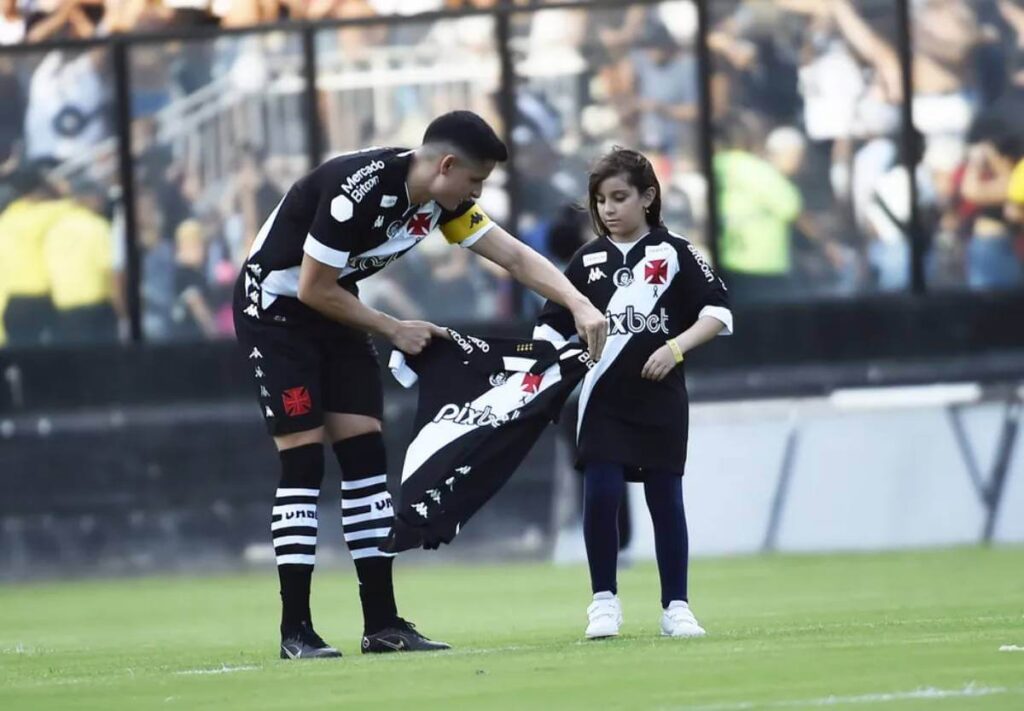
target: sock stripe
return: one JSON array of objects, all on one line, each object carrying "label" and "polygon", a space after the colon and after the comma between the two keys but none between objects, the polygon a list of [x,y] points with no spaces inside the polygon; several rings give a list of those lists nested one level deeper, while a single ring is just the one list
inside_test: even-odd
[{"label": "sock stripe", "polygon": [[386,485],[387,481],[387,474],[383,474],[375,476],[367,477],[353,480],[342,480],[342,490],[345,491],[369,487],[376,485]]},{"label": "sock stripe", "polygon": [[344,538],[346,542],[358,541],[366,539],[381,539],[387,537],[391,530],[390,526],[382,528],[370,528],[363,530],[344,534]]},{"label": "sock stripe", "polygon": [[280,519],[280,518],[271,522],[271,531],[276,532],[280,530],[297,529],[311,529],[315,533],[318,528],[318,523],[317,519],[309,519],[309,518],[298,520]]},{"label": "sock stripe", "polygon": [[354,560],[357,560],[365,558],[374,557],[390,558],[395,556],[397,554],[391,553],[385,553],[375,547],[373,548],[369,548],[353,550],[351,551],[351,555]]},{"label": "sock stripe", "polygon": [[276,495],[278,499],[285,497],[311,497],[315,499],[319,497],[320,489],[302,488],[278,488],[276,491]]},{"label": "sock stripe", "polygon": [[383,519],[390,520],[393,516],[393,510],[389,507],[383,511],[369,510],[364,513],[360,513],[352,515],[345,513],[342,518],[343,527],[349,525],[369,521],[377,521]]},{"label": "sock stripe", "polygon": [[299,554],[286,554],[277,556],[277,563],[279,566],[289,564],[315,566],[315,555]]},{"label": "sock stripe", "polygon": [[[350,515],[342,518],[342,527],[345,534],[380,528],[382,523],[381,518],[369,519],[353,522],[352,523]],[[390,527],[390,520],[388,524]]]},{"label": "sock stripe", "polygon": [[349,499],[342,496],[341,505],[343,510],[364,507],[368,507],[384,501],[390,502],[391,496],[385,489],[369,496]]},{"label": "sock stripe", "polygon": [[314,535],[281,535],[274,537],[273,542],[275,549],[282,546],[291,545],[305,545],[315,547],[318,538]]}]

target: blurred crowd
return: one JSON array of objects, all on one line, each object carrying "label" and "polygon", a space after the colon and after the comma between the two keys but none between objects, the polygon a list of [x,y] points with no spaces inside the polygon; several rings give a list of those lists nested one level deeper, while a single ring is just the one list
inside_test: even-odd
[{"label": "blurred crowd", "polygon": [[912,0],[913,140],[903,141],[901,107],[904,97],[895,4],[888,0],[779,0],[712,3],[713,101],[719,204],[722,215],[720,263],[733,274],[734,292],[844,295],[864,290],[901,291],[908,287],[910,268],[910,182],[903,162],[912,157],[919,165],[915,179],[926,250],[925,275],[930,289],[964,285],[973,289],[1013,288],[1022,285],[1024,156],[1024,3],[1019,0]]},{"label": "blurred crowd", "polygon": [[152,32],[199,27],[240,28],[288,20],[345,19],[407,15],[467,8],[490,8],[502,0],[0,0],[0,45],[39,42],[54,39],[79,39],[131,32]]},{"label": "blurred crowd", "polygon": [[[737,301],[902,292],[909,289],[911,192],[904,161],[913,158],[928,288],[1000,289],[1023,286],[1024,236],[1024,0],[912,0],[914,138],[905,142],[902,124],[903,87],[895,0],[716,0],[708,4],[713,162],[717,190],[719,263]],[[543,7],[513,15],[510,45],[516,75],[511,108],[504,103],[493,16],[484,15],[322,30],[317,33],[318,105],[325,157],[371,145],[414,145],[431,116],[457,107],[472,108],[506,131],[515,147],[513,164],[496,170],[482,199],[485,210],[558,264],[593,236],[583,210],[589,162],[615,144],[637,147],[652,158],[662,182],[665,222],[710,254],[707,220],[708,184],[702,171],[696,5],[688,0],[673,0],[650,5]],[[296,33],[270,31],[189,41],[170,40],[133,46],[130,51],[132,136],[143,333],[149,340],[229,337],[232,280],[264,218],[308,164],[301,44]],[[0,218],[0,345],[124,337],[125,242],[110,50],[100,47],[0,55]],[[316,1],[89,0],[1,2],[0,42],[17,42],[212,23],[233,27],[279,19],[376,16],[495,5],[501,0],[330,0]],[[449,321],[511,318],[538,305],[515,290],[505,274],[468,253],[429,242],[364,284],[363,299],[398,316]],[[69,223],[84,234],[81,273],[59,263]],[[83,327],[71,328],[71,308]]]}]

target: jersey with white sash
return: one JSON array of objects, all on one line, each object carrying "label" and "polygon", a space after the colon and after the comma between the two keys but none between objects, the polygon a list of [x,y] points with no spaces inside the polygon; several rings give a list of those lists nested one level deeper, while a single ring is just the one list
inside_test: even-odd
[{"label": "jersey with white sash", "polygon": [[374,148],[331,158],[294,184],[260,228],[241,273],[236,308],[247,318],[274,323],[309,322],[322,323],[326,318],[297,300],[300,268],[305,255],[337,269],[339,285],[357,295],[357,282],[381,270],[413,248],[437,228],[448,242],[469,248],[495,225],[476,203],[469,199],[450,212],[435,201],[419,204],[412,203],[405,185],[415,151],[401,148]]},{"label": "jersey with white sash", "polygon": [[565,344],[558,348],[548,342],[465,336],[449,329],[452,341],[436,339],[419,355],[410,357],[395,351],[389,365],[397,380],[408,388],[419,382],[415,435],[407,450],[392,533],[382,550],[396,552],[418,547],[435,548],[441,543],[450,543],[462,527],[510,478],[547,425],[556,417],[568,397],[590,367],[595,365],[581,345]]},{"label": "jersey with white sash", "polygon": [[[732,332],[732,318],[725,286],[702,255],[690,242],[660,226],[633,243],[619,244],[604,236],[588,243],[575,254],[565,272],[571,283],[608,316],[608,338],[600,362],[586,375],[580,392],[577,430],[578,466],[591,461],[607,461],[629,466],[632,478],[643,478],[643,467],[683,473],[686,458],[688,427],[688,403],[683,364],[675,368],[662,382],[642,379],[641,372],[651,353],[707,315],[724,323],[723,335]],[[575,335],[573,318],[565,308],[549,301],[539,317],[533,338],[561,342]]]}]

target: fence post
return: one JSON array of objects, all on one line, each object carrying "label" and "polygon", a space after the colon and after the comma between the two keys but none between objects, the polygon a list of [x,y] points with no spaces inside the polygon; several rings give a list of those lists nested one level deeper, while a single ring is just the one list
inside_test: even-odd
[{"label": "fence post", "polygon": [[307,24],[302,31],[303,59],[303,73],[305,81],[304,104],[307,139],[307,156],[310,170],[314,169],[322,162],[324,153],[316,82],[317,76],[316,32],[313,25]]},{"label": "fence post", "polygon": [[132,117],[129,42],[122,35],[114,38],[111,45],[114,76],[116,120],[118,135],[118,160],[125,233],[126,300],[128,311],[131,342],[138,344],[144,339],[141,320],[142,305],[141,292],[141,259],[138,246],[133,153],[131,142],[131,129]]},{"label": "fence post", "polygon": [[707,195],[706,216],[707,242],[715,268],[720,271],[719,234],[720,223],[717,198],[717,186],[713,168],[714,162],[714,133],[711,88],[712,61],[709,47],[710,21],[708,0],[694,0],[698,17],[697,36],[698,73],[699,83],[699,145],[701,169],[706,181]]},{"label": "fence post", "polygon": [[912,11],[910,0],[897,0],[897,10],[898,48],[902,79],[901,85],[903,98],[902,105],[901,145],[902,161],[908,175],[910,208],[908,227],[911,253],[910,274],[911,292],[916,295],[923,295],[926,289],[924,266],[926,239],[921,221],[918,201],[919,195],[916,173],[923,148],[916,132],[914,122],[913,101],[914,95],[913,62]]}]

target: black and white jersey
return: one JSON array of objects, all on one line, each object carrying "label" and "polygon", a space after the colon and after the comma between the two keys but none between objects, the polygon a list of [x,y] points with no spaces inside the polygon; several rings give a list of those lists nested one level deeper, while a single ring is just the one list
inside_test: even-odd
[{"label": "black and white jersey", "polygon": [[[724,334],[732,333],[732,318],[725,286],[702,255],[688,240],[658,227],[633,243],[621,244],[601,236],[576,252],[565,272],[567,277],[608,318],[608,338],[600,362],[586,375],[580,392],[577,430],[578,462],[609,461],[635,467],[668,469],[681,474],[685,463],[688,425],[688,405],[683,366],[676,367],[661,383],[641,378],[643,366],[654,351],[707,315],[725,324]],[[533,337],[560,343],[575,336],[573,317],[565,308],[548,301],[541,313]]]},{"label": "black and white jersey", "polygon": [[451,541],[470,517],[499,490],[515,471],[548,423],[554,419],[587,370],[595,365],[581,345],[567,344],[558,347],[546,342],[464,336],[449,329],[453,341],[436,339],[419,355],[410,357],[396,351],[389,364],[396,378],[407,388],[419,382],[415,435],[407,450],[393,531],[385,550],[395,552],[423,546],[433,548]]},{"label": "black and white jersey", "polygon": [[467,201],[454,211],[445,210],[437,203],[411,204],[405,183],[414,151],[400,148],[375,148],[330,159],[293,185],[260,228],[242,271],[245,300],[236,306],[248,317],[262,319],[275,302],[284,302],[285,310],[280,305],[270,317],[274,321],[288,320],[283,311],[300,315],[305,307],[297,302],[299,272],[304,253],[339,270],[339,285],[357,294],[356,283],[380,270],[410,250],[438,226],[449,243],[470,247],[494,225],[474,201]]}]

